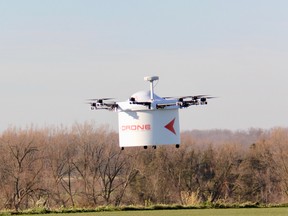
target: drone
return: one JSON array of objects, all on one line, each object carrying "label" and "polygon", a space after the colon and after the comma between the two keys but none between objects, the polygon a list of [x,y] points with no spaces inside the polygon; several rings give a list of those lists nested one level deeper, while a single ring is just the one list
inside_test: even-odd
[{"label": "drone", "polygon": [[137,92],[131,96],[128,100],[121,102],[114,101],[114,99],[110,98],[88,99],[91,110],[106,110],[118,112],[119,144],[119,145],[122,150],[126,147],[134,147],[141,146],[147,149],[150,145],[154,150],[160,145],[175,145],[178,149],[180,146],[180,136],[179,113],[179,109],[187,108],[191,106],[204,105],[208,105],[208,99],[214,98],[207,95],[200,95],[176,97],[160,97],[154,93],[155,81],[159,80],[159,76],[148,76],[143,79],[150,83],[150,90]]}]

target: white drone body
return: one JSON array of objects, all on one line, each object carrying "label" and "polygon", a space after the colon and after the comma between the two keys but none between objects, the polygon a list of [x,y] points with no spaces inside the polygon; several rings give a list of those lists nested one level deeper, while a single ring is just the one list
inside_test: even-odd
[{"label": "white drone body", "polygon": [[119,144],[121,148],[128,147],[142,146],[146,149],[149,145],[155,149],[157,145],[174,145],[179,149],[180,142],[179,109],[186,108],[192,105],[207,105],[207,99],[212,98],[202,95],[178,97],[173,97],[163,98],[154,94],[154,81],[158,80],[159,76],[148,76],[143,79],[150,82],[150,91],[141,91],[134,94],[126,101],[122,102],[112,102],[110,98],[96,99],[89,99],[96,102],[91,102],[91,110],[104,109],[118,112],[119,130]]}]

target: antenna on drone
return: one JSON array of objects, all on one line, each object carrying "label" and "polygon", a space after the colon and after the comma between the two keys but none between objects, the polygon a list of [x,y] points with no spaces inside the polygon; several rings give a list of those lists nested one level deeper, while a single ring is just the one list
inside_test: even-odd
[{"label": "antenna on drone", "polygon": [[152,102],[154,99],[154,87],[153,82],[160,79],[159,78],[158,76],[146,76],[148,77],[144,77],[145,82],[146,81],[149,81],[150,83],[150,98]]}]

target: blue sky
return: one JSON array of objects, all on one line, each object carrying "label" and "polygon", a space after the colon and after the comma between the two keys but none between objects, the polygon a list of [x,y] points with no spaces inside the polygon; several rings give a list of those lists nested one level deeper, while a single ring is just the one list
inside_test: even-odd
[{"label": "blue sky", "polygon": [[251,127],[269,128],[278,126],[287,127],[288,113],[287,85],[288,71],[288,2],[277,0],[273,1],[257,0],[248,1],[200,0],[181,1],[157,0],[90,1],[54,0],[44,1],[30,0],[22,1],[18,0],[10,1],[0,0],[0,95],[1,99],[0,130],[4,130],[9,126],[24,127],[31,124],[38,126],[62,125],[69,126],[76,122],[95,121],[98,125],[107,124],[117,130],[117,114],[103,111],[93,112],[83,103],[87,97],[114,97],[121,101],[126,99],[136,91],[148,89],[149,85],[143,81],[143,77],[149,75],[157,75],[161,78],[155,90],[159,96],[201,94],[208,94],[220,97],[213,99],[207,107],[194,107],[180,112],[182,130],[199,129],[247,129]]}]

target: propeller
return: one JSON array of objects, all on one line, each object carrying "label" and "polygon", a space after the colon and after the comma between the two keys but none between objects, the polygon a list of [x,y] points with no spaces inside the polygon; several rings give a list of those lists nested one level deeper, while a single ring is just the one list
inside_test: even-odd
[{"label": "propeller", "polygon": [[207,98],[208,95],[196,95],[194,96],[177,96],[173,97],[175,96],[167,97],[162,97],[165,99],[175,99],[182,100],[192,98],[190,99],[195,100],[205,97]]},{"label": "propeller", "polygon": [[207,100],[205,99],[209,99],[209,96],[207,95],[196,95],[194,96],[188,96],[178,97],[178,101],[181,102],[187,102],[191,101],[196,102],[199,100],[203,102]]},{"label": "propeller", "polygon": [[211,96],[205,95],[196,95],[194,96],[187,96],[179,97],[178,101],[181,103],[181,106],[186,107],[188,107],[192,105],[199,105],[199,104],[203,105],[207,104],[207,100],[209,99],[216,98]]},{"label": "propeller", "polygon": [[94,101],[101,102],[99,101],[111,100],[115,98],[102,98],[96,99],[92,98],[94,99],[86,99],[89,101]]},{"label": "propeller", "polygon": [[[93,110],[98,109],[102,109],[113,110],[118,108],[118,104],[114,101],[108,101],[106,100],[110,100],[115,98],[101,98],[97,99],[91,98],[93,99],[86,99],[87,103],[91,105],[91,109]],[[107,102],[103,102],[106,101],[107,101]]]}]

